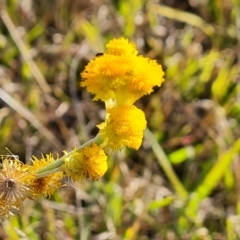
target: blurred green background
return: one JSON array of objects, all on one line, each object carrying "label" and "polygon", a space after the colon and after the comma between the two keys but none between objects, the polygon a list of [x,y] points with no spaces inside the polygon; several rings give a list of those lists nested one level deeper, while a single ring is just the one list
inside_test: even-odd
[{"label": "blurred green background", "polygon": [[80,73],[89,60],[93,59],[96,53],[104,51],[105,44],[113,38],[124,37],[134,43],[141,54],[157,61],[162,65],[165,72],[165,81],[161,88],[156,88],[154,93],[141,99],[137,104],[146,114],[148,126],[142,146],[137,152],[127,149],[119,153],[112,154],[108,159],[109,169],[103,178],[97,182],[89,180],[74,185],[68,181],[52,198],[35,201],[27,201],[20,215],[1,220],[0,239],[32,239],[61,240],[70,239],[93,240],[115,239],[147,240],[204,239],[231,240],[240,239],[240,161],[239,157],[240,145],[240,85],[240,4],[239,0],[181,0],[146,1],[140,0],[93,0],[89,1],[51,0],[7,0],[0,2],[0,154],[9,154],[6,147],[23,161],[28,162],[33,154],[40,158],[42,154],[51,153],[61,155],[63,150],[70,150],[96,135],[97,131],[96,125],[104,120],[104,107],[102,103],[92,101],[92,96],[80,87]]}]

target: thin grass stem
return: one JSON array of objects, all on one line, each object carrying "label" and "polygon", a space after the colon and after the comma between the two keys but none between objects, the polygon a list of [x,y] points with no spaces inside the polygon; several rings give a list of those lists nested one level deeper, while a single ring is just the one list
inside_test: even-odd
[{"label": "thin grass stem", "polygon": [[174,171],[171,164],[166,155],[161,147],[161,145],[159,144],[154,136],[149,129],[146,129],[144,135],[147,140],[151,143],[151,147],[154,153],[158,160],[160,166],[161,166],[169,180],[173,186],[177,193],[182,199],[186,199],[188,195],[188,193]]}]

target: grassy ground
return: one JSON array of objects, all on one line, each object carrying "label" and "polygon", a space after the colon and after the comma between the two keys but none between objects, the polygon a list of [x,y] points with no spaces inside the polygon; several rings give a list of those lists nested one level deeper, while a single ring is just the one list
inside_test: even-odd
[{"label": "grassy ground", "polygon": [[85,90],[80,88],[80,73],[88,62],[98,52],[102,52],[107,42],[115,37],[126,37],[135,43],[140,53],[159,62],[163,67],[166,74],[163,86],[155,89],[154,93],[141,99],[137,105],[145,112],[149,127],[142,145],[138,152],[126,149],[120,153],[113,154],[108,160],[109,168],[104,177],[98,182],[88,180],[71,187],[67,185],[57,192],[52,198],[26,202],[20,215],[2,220],[1,239],[65,239],[97,240],[110,239],[154,240],[171,239],[206,239],[231,240],[240,239],[240,161],[239,157],[240,145],[240,104],[239,100],[240,38],[240,4],[238,0],[208,1],[169,1],[117,0],[113,1],[103,0],[84,1],[8,0],[1,5],[0,28],[0,154],[8,154],[6,147],[23,161],[28,161],[32,155],[39,156],[48,153],[59,154],[85,142],[97,133],[96,125],[103,120],[103,104],[92,101],[92,97]]}]

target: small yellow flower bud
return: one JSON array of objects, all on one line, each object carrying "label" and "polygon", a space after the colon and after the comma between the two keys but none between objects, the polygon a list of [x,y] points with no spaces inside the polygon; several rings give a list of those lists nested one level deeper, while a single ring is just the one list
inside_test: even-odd
[{"label": "small yellow flower bud", "polygon": [[76,150],[76,149],[69,155],[64,158],[63,159],[63,163],[62,167],[63,171],[75,181],[78,180],[82,180],[88,178],[92,178],[93,180],[97,180],[101,177],[103,176],[107,169],[107,157],[103,149],[98,146],[97,144],[93,143],[92,143],[88,146],[87,146],[80,150]]},{"label": "small yellow flower bud", "polygon": [[[35,180],[32,185],[33,198],[34,197],[35,198],[42,195],[43,196],[50,196],[62,185],[61,181],[63,177],[63,173],[64,172],[60,171],[48,175],[44,177],[36,179]],[[31,166],[32,171],[36,171],[44,167],[49,165],[49,164],[54,162],[55,160],[52,155],[53,154],[49,154],[45,156],[47,157],[42,157],[40,160],[35,157],[33,157],[32,164],[32,168]]]},{"label": "small yellow flower bud", "polygon": [[138,53],[134,44],[130,43],[129,42],[128,40],[123,38],[118,38],[120,39],[114,39],[109,42],[106,46],[106,54],[111,54],[117,56],[136,56]]}]

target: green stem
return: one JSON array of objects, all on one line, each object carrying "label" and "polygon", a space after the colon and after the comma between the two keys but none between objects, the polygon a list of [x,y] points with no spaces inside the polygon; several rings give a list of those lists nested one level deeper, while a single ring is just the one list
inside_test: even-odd
[{"label": "green stem", "polygon": [[37,174],[37,178],[40,178],[45,177],[49,175],[62,170],[62,169],[61,165],[60,167],[57,167],[51,170],[47,171]]},{"label": "green stem", "polygon": [[188,195],[188,193],[179,179],[175,173],[173,169],[171,164],[166,155],[154,136],[149,129],[146,129],[144,134],[145,138],[146,139],[151,143],[151,147],[157,158],[160,165],[163,169],[169,180],[172,184],[178,194],[182,199],[186,199]]},{"label": "green stem", "polygon": [[63,159],[71,155],[74,151],[78,151],[94,142],[98,142],[99,138],[99,135],[96,136],[96,137],[88,141],[79,147],[77,149],[70,152],[57,159],[57,160],[44,167],[39,169],[37,172],[37,178],[45,177],[46,176],[53,173],[57,172],[61,170],[61,166],[63,162]]}]

